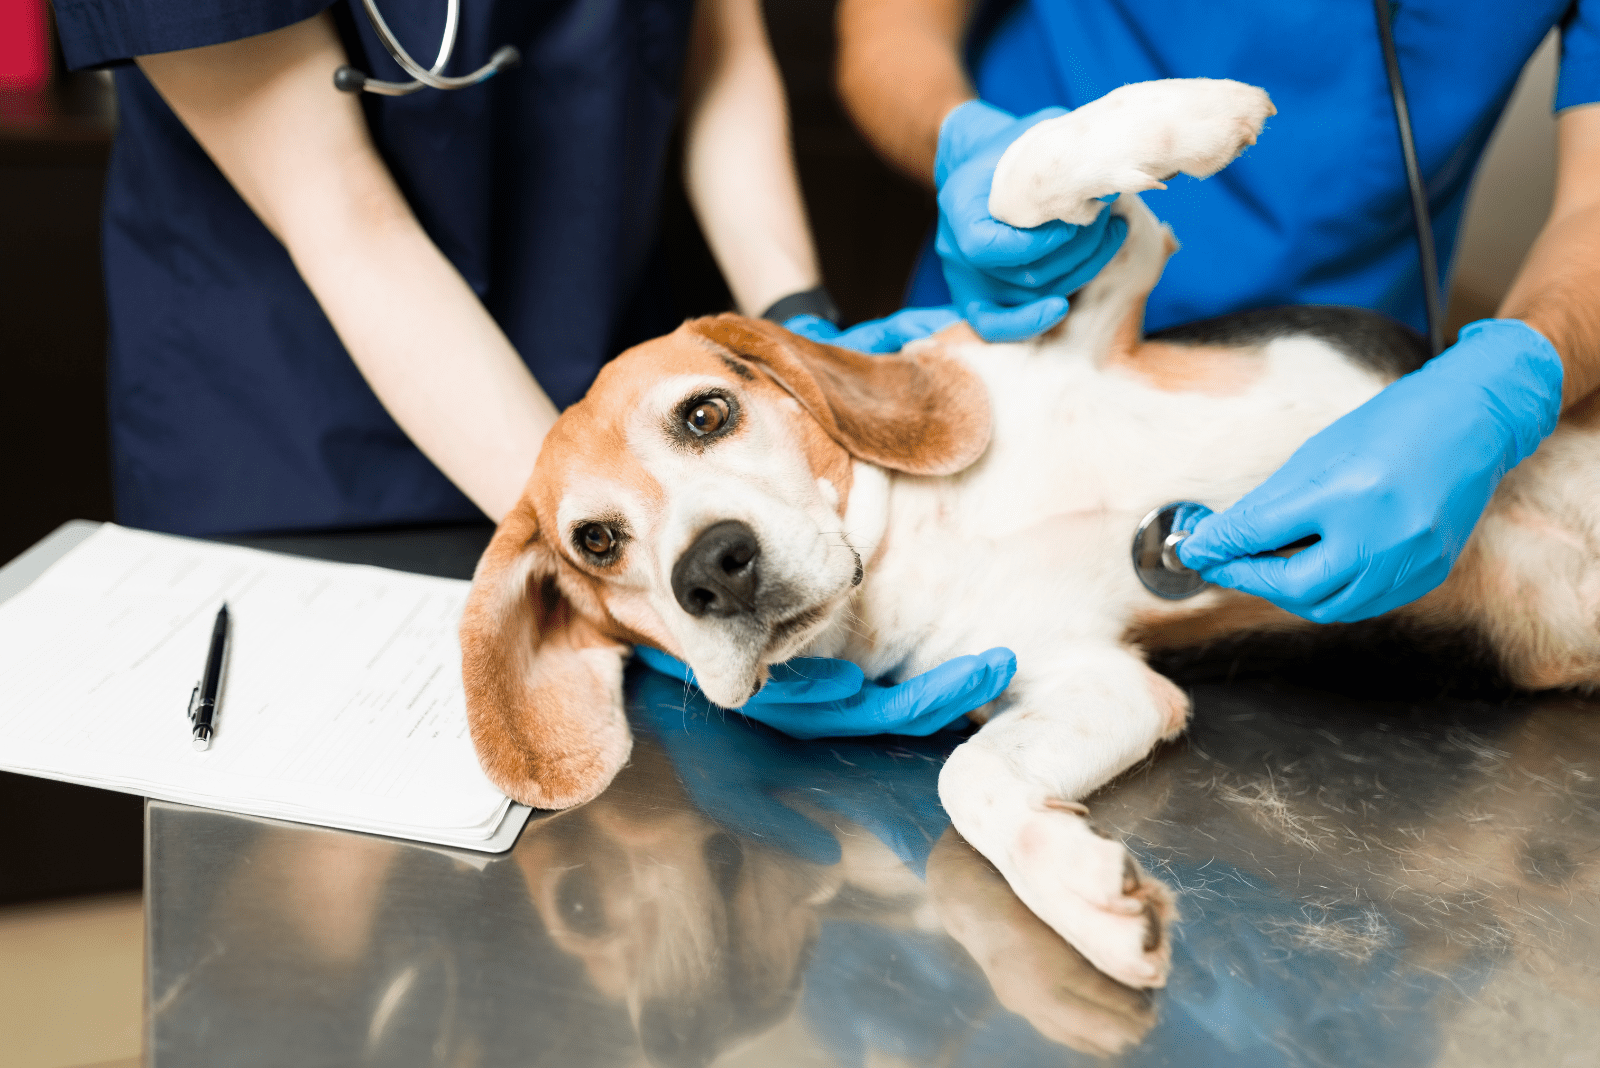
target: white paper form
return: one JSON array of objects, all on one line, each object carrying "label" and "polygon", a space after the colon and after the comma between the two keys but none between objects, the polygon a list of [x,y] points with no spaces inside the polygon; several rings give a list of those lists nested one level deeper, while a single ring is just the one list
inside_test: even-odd
[{"label": "white paper form", "polygon": [[[468,736],[456,629],[468,583],[355,565],[333,564],[140,532],[105,525],[0,608],[0,768],[249,813],[467,846],[493,836],[511,804],[481,773]],[[215,613],[225,600],[231,611],[229,651],[212,748],[194,752],[186,702],[203,666]]]}]

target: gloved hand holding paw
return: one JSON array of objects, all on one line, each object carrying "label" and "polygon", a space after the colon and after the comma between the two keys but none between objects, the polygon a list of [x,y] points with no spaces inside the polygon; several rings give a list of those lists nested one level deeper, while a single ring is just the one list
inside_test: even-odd
[{"label": "gloved hand holding paw", "polygon": [[1079,227],[1055,220],[1033,229],[1018,229],[992,218],[987,207],[995,168],[1010,143],[1035,124],[1065,113],[1062,108],[1046,108],[1020,119],[980,100],[971,100],[953,109],[941,124],[934,173],[940,212],[935,246],[957,312],[967,319],[981,337],[990,342],[1023,341],[1060,323],[1068,312],[1068,295],[1091,280],[1119,249],[1128,232],[1124,220],[1103,210],[1093,223]]}]

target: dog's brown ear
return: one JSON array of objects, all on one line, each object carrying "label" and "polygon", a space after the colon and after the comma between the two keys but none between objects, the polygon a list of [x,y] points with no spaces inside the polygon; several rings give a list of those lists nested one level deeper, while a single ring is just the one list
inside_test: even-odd
[{"label": "dog's brown ear", "polygon": [[479,564],[460,624],[463,678],[471,737],[481,764],[491,781],[513,799],[537,808],[566,808],[591,799],[604,790],[628,759],[632,739],[623,709],[622,674],[627,647],[605,636],[594,624],[578,615],[557,588],[552,550],[541,542],[533,508],[525,499],[501,524]]},{"label": "dog's brown ear", "polygon": [[893,470],[920,475],[951,475],[973,464],[988,445],[991,425],[987,389],[977,375],[958,360],[930,347],[911,354],[868,355],[812,341],[767,321],[726,314],[690,322],[690,329],[758,365],[799,402],[833,440],[857,458]]}]

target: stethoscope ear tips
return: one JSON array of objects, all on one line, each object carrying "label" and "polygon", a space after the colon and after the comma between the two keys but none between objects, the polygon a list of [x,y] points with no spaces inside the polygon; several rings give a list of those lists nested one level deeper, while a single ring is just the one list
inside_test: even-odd
[{"label": "stethoscope ear tips", "polygon": [[342,65],[334,72],[333,81],[334,86],[338,91],[348,93],[360,93],[367,82],[367,77],[364,73],[349,65]]},{"label": "stethoscope ear tips", "polygon": [[1132,545],[1132,559],[1135,572],[1142,584],[1153,594],[1167,600],[1185,599],[1199,593],[1207,585],[1197,572],[1183,565],[1176,552],[1177,545],[1193,530],[1194,525],[1211,513],[1210,509],[1198,503],[1179,501],[1156,508],[1146,515],[1137,528]]}]

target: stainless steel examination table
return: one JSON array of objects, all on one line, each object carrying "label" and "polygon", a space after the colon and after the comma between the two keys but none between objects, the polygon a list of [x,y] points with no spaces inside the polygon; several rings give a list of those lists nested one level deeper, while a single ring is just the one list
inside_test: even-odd
[{"label": "stainless steel examination table", "polygon": [[[959,737],[799,742],[695,703],[653,677],[629,675],[637,740],[632,762],[603,798],[566,814],[535,815],[510,854],[487,856],[151,802],[147,814],[149,1056],[155,1068],[250,1066],[932,1065],[1013,1066],[1099,1064],[1210,1066],[1600,1065],[1600,702],[1560,694],[1508,699],[1346,697],[1258,672],[1247,679],[1190,682],[1196,710],[1190,733],[1091,801],[1098,823],[1126,837],[1145,866],[1180,892],[1170,985],[1148,996],[1111,984],[1026,911],[993,872],[949,829],[936,800],[937,770]],[[468,573],[486,532],[464,530],[251,543],[458,575]]]}]

